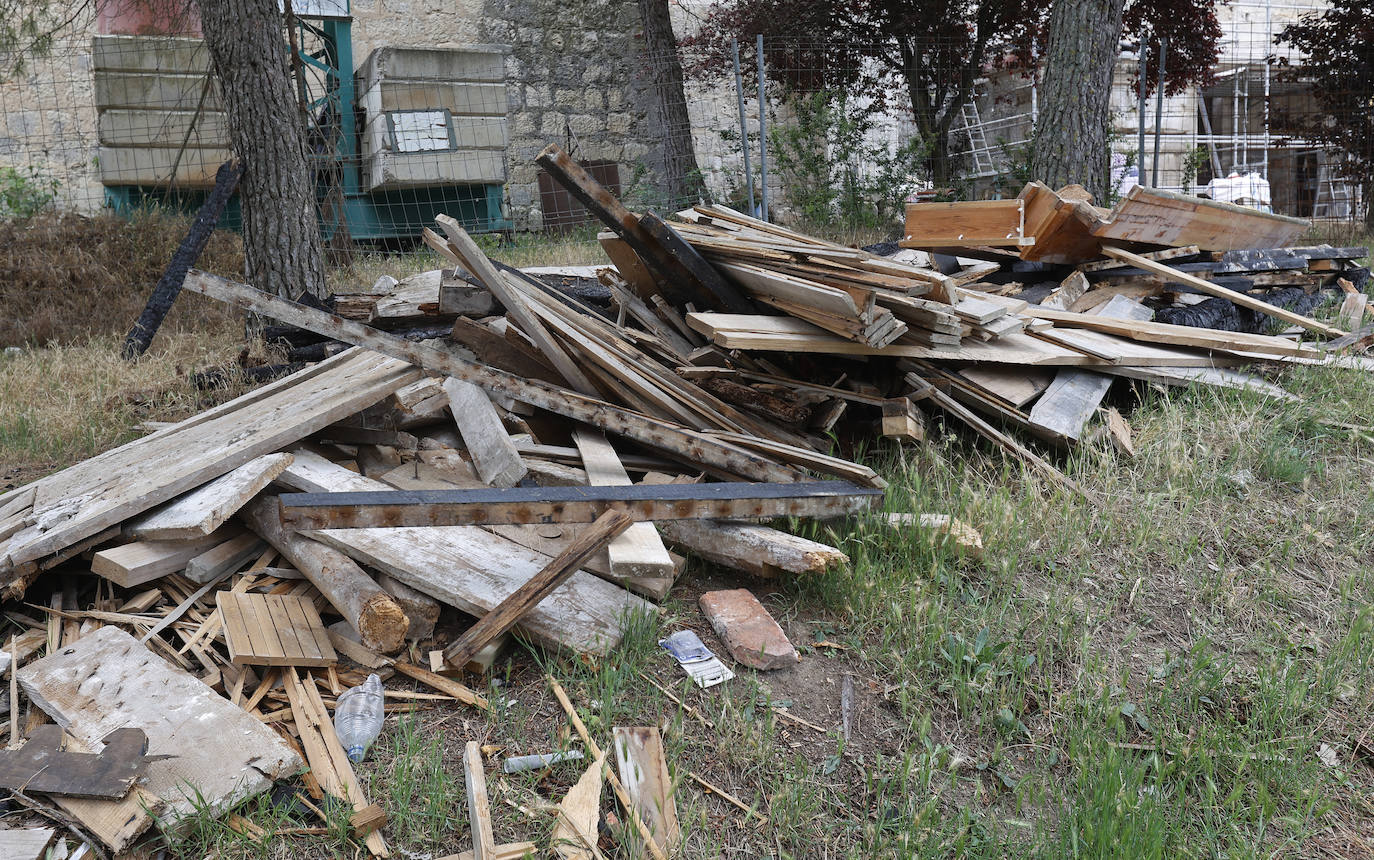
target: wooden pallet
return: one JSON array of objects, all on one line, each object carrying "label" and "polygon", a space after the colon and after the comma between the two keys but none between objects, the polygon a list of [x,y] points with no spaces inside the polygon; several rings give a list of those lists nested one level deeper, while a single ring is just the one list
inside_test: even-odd
[{"label": "wooden pallet", "polygon": [[228,592],[217,592],[216,599],[222,619],[231,660],[235,664],[278,666],[327,666],[336,663],[336,656],[320,617],[312,601],[300,596]]}]

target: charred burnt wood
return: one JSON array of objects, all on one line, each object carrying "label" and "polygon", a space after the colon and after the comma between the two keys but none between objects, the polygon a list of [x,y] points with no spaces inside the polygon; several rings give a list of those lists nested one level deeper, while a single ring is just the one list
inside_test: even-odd
[{"label": "charred burnt wood", "polygon": [[124,359],[131,360],[145,353],[179,294],[187,273],[199,258],[209,240],[228,201],[234,192],[244,169],[240,161],[230,159],[217,169],[214,188],[203,203],[185,237],[172,257],[139,316],[123,343],[121,354]]}]

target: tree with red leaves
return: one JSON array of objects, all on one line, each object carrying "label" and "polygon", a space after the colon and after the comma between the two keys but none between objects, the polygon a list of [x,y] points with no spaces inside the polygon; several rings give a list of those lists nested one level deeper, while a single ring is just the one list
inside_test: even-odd
[{"label": "tree with red leaves", "polygon": [[1339,155],[1333,166],[1341,176],[1361,186],[1365,203],[1364,223],[1374,231],[1374,206],[1369,203],[1374,194],[1374,7],[1365,0],[1334,0],[1326,10],[1305,15],[1296,23],[1286,26],[1275,38],[1275,44],[1293,46],[1306,56],[1294,65],[1285,57],[1277,58],[1281,77],[1311,85],[1311,111],[1301,113],[1279,112],[1275,119],[1281,133],[1320,143]]},{"label": "tree with red leaves", "polygon": [[731,38],[750,45],[757,34],[764,34],[767,76],[789,96],[826,92],[864,93],[880,109],[894,91],[906,93],[917,134],[925,146],[927,171],[936,187],[946,187],[956,175],[949,148],[955,121],[972,97],[977,78],[1012,55],[1028,53],[1045,14],[1040,4],[1025,0],[838,0],[728,0],[711,8],[698,32],[681,43],[689,52],[688,72],[705,78],[722,77],[731,70]]},{"label": "tree with red leaves", "polygon": [[[687,73],[700,77],[722,77],[731,71],[731,38],[750,45],[756,34],[764,34],[767,75],[789,95],[825,92],[863,93],[882,109],[895,90],[907,94],[917,135],[926,146],[928,176],[937,187],[946,187],[957,174],[949,149],[956,120],[973,95],[975,81],[993,69],[1018,67],[1029,72],[1037,58],[1044,58],[1046,79],[1064,73],[1044,49],[1051,10],[1048,4],[1016,0],[724,0],[710,9],[697,33],[681,41],[688,54]],[[1110,70],[1119,55],[1117,46],[1123,36],[1143,42],[1150,57],[1158,58],[1160,40],[1169,38],[1165,91],[1175,93],[1206,79],[1219,53],[1221,30],[1214,11],[1221,0],[1130,0],[1106,0],[1107,17],[1079,16],[1069,26],[1088,29],[1106,48],[1094,53],[1095,69],[1059,88],[1070,110],[1092,112],[1072,122],[1075,129],[1092,125],[1102,128],[1100,162],[1105,163],[1108,99],[1082,99],[1087,80],[1110,82]],[[1066,175],[1081,174],[1084,165],[1071,163]],[[1151,70],[1147,87],[1152,89],[1158,76]],[[1058,0],[1055,7],[1087,0]]]}]

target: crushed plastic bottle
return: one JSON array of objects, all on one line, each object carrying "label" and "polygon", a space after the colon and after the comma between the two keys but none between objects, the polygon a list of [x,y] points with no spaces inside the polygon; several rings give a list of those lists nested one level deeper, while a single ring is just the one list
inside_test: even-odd
[{"label": "crushed plastic bottle", "polygon": [[348,689],[339,695],[334,716],[334,724],[339,741],[352,763],[362,762],[366,750],[380,733],[384,720],[384,693],[380,678],[375,674],[370,674],[362,685]]}]

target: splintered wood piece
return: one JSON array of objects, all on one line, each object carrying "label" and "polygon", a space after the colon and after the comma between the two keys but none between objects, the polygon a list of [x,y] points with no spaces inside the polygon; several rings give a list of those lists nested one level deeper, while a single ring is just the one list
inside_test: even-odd
[{"label": "splintered wood piece", "polygon": [[881,504],[882,490],[857,486],[844,480],[785,484],[721,482],[708,484],[587,487],[576,486],[517,488],[502,490],[437,490],[283,494],[280,498],[282,523],[301,530],[414,527],[504,523],[591,522],[608,510],[627,512],[639,520],[796,516],[825,517],[855,514]]},{"label": "splintered wood piece", "polygon": [[611,510],[603,514],[543,569],[483,617],[445,650],[445,659],[452,666],[460,668],[466,665],[480,650],[497,637],[511,629],[523,615],[566,581],[587,558],[629,527],[633,521],[623,513]]},{"label": "splintered wood piece", "polygon": [[284,452],[259,457],[175,500],[167,505],[136,520],[126,528],[126,533],[133,538],[161,540],[188,539],[211,533],[281,473],[292,460],[292,455]]},{"label": "splintered wood piece", "polygon": [[278,594],[240,593],[221,591],[216,594],[216,601],[222,617],[231,661],[236,664],[276,666],[327,666],[336,662],[335,652],[313,601],[302,597]]},{"label": "splintered wood piece", "polygon": [[62,750],[62,728],[53,724],[45,724],[34,729],[25,745],[17,750],[0,750],[0,788],[80,798],[120,799],[127,794],[143,770],[148,737],[140,730],[132,728],[118,729],[105,739],[105,748],[98,754]]},{"label": "splintered wood piece", "polygon": [[657,727],[614,727],[613,742],[619,775],[636,810],[650,830],[657,846],[669,855],[674,851],[681,838],[675,803],[673,782],[667,766],[661,737]]},{"label": "splintered wood piece", "polygon": [[514,487],[528,471],[486,393],[473,384],[450,378],[444,381],[443,388],[448,397],[450,410],[459,432],[482,481],[493,487]]},{"label": "splintered wood piece", "polygon": [[[370,805],[335,732],[334,725],[311,676],[307,672],[306,681],[302,681],[295,668],[289,668],[282,673],[291,711],[312,771],[325,791],[349,803],[355,813],[368,809]],[[364,843],[373,857],[389,857],[389,850],[381,833],[373,829],[364,839]]]},{"label": "splintered wood piece", "polygon": [[465,744],[463,763],[470,827],[473,843],[473,860],[493,860],[495,853],[495,844],[487,794],[484,766],[479,743],[470,741]]},{"label": "splintered wood piece", "polygon": [[595,846],[606,753],[602,752],[588,767],[558,805],[559,814],[550,841],[550,846],[557,856],[566,860],[584,860],[593,856],[588,846]]},{"label": "splintered wood piece", "polygon": [[161,660],[129,634],[111,625],[87,634],[52,655],[18,670],[19,681],[32,702],[89,749],[99,744],[116,728],[140,728],[147,736],[150,755],[166,757],[146,764],[146,789],[168,803],[166,815],[172,820],[207,810],[216,815],[269,788],[274,780],[295,774],[303,763],[272,730],[210,689],[196,677]]}]

